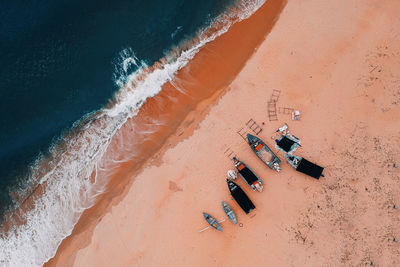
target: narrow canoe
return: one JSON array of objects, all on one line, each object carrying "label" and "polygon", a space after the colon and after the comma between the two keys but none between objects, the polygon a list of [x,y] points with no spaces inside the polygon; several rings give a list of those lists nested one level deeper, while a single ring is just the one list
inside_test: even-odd
[{"label": "narrow canoe", "polygon": [[207,213],[203,212],[203,215],[206,220],[210,225],[212,227],[217,230],[222,232],[222,228],[221,226],[216,219]]},{"label": "narrow canoe", "polygon": [[222,206],[224,211],[229,219],[232,223],[237,224],[237,219],[235,214],[232,209],[226,202],[222,201]]}]

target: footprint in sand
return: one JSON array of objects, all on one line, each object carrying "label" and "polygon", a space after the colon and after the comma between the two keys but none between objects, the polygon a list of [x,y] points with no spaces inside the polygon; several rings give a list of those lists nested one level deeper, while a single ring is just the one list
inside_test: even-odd
[{"label": "footprint in sand", "polygon": [[183,189],[179,187],[178,186],[175,182],[171,181],[169,181],[169,190],[173,191],[174,192],[183,191]]}]

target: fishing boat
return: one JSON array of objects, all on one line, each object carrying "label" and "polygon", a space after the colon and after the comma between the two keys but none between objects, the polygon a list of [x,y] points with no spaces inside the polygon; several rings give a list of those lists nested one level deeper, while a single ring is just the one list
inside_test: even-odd
[{"label": "fishing boat", "polygon": [[255,207],[251,200],[250,200],[246,194],[237,184],[232,181],[228,179],[227,180],[227,184],[232,196],[242,209],[247,214],[252,211]]},{"label": "fishing boat", "polygon": [[232,209],[226,202],[222,201],[222,206],[224,211],[229,219],[232,223],[237,224],[237,219],[235,214]]},{"label": "fishing boat", "polygon": [[213,217],[207,213],[203,212],[203,215],[206,220],[210,225],[212,227],[217,230],[222,232],[222,228],[218,221]]},{"label": "fishing boat", "polygon": [[243,179],[253,190],[254,191],[258,190],[256,191],[262,192],[263,186],[262,187],[263,182],[246,164],[235,157],[233,157],[233,162],[238,172]]},{"label": "fishing boat", "polygon": [[287,135],[281,135],[279,139],[276,140],[276,147],[286,153],[291,154],[300,146],[300,139],[299,139],[293,135],[289,134],[285,134]]},{"label": "fishing boat", "polygon": [[250,134],[247,134],[248,142],[251,148],[256,155],[270,168],[279,172],[281,169],[280,167],[281,161],[272,151],[262,140],[257,137]]},{"label": "fishing boat", "polygon": [[321,178],[319,177],[324,177],[323,172],[324,168],[313,163],[299,156],[287,154],[286,153],[285,157],[289,164],[293,167],[298,171],[305,174],[317,179]]}]

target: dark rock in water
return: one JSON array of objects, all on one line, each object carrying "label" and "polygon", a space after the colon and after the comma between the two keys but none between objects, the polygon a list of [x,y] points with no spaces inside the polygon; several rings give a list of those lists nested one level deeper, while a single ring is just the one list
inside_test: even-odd
[{"label": "dark rock in water", "polygon": [[400,166],[397,164],[393,164],[394,169],[395,168],[398,168]]}]

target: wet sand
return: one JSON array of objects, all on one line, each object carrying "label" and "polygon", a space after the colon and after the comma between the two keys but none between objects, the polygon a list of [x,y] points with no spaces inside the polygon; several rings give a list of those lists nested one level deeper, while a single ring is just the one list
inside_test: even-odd
[{"label": "wet sand", "polygon": [[[146,102],[136,117],[128,121],[113,139],[112,143],[105,157],[117,160],[130,158],[127,162],[118,164],[117,170],[114,166],[102,166],[98,174],[102,180],[107,179],[102,177],[112,175],[112,178],[105,193],[99,199],[96,205],[84,212],[72,234],[61,243],[56,256],[47,263],[47,266],[72,264],[76,251],[90,244],[92,231],[108,212],[123,199],[135,181],[137,173],[150,164],[160,164],[158,158],[169,148],[175,145],[190,135],[207,113],[208,107],[227,91],[227,87],[241,70],[248,59],[269,33],[285,5],[286,1],[279,0],[270,2],[258,10],[251,18],[233,25],[229,31],[201,49],[191,62],[178,73],[173,81],[164,85],[161,93]],[[216,28],[221,26],[216,24]]]},{"label": "wet sand", "polygon": [[[398,18],[400,3],[396,1],[329,1],[305,0],[288,2],[274,27],[243,68],[239,66],[225,89],[203,96],[199,105],[195,104],[169,138],[159,139],[160,150],[149,159],[139,173],[124,166],[117,174],[130,176],[129,182],[112,183],[109,191],[97,205],[83,215],[72,236],[62,244],[53,264],[84,266],[301,266],[362,266],[374,263],[378,266],[400,266],[400,243],[392,241],[400,236],[400,211],[393,206],[400,206],[400,169],[393,164],[400,164],[400,126],[398,122],[400,98],[400,22]],[[283,161],[281,174],[268,169],[252,152],[240,134],[253,133],[250,126],[254,121],[262,130],[258,135],[284,160],[282,152],[278,152],[271,137],[279,126],[287,121],[291,133],[301,139],[302,146],[294,153],[325,167],[325,178],[317,180],[297,172]],[[236,181],[253,201],[257,208],[247,216],[231,198],[225,180],[227,170],[233,169],[231,158],[234,154],[246,162],[264,181],[264,192],[254,192],[241,180]],[[211,230],[199,233],[207,224],[201,213],[206,211],[218,219],[226,218],[221,206],[222,199],[231,205],[238,217],[240,225],[234,225],[227,221],[222,223],[223,233]],[[267,104],[274,90],[280,95],[277,101],[277,120],[268,117]],[[292,121],[289,114],[283,114],[283,108],[294,108],[301,111],[301,121]],[[214,42],[199,53],[199,60],[208,54],[221,55],[212,49]],[[217,68],[214,75],[204,74],[201,79],[218,76]],[[205,68],[187,68],[196,74]],[[244,37],[247,29],[243,28],[241,33]],[[222,63],[229,65],[229,58]]]}]

